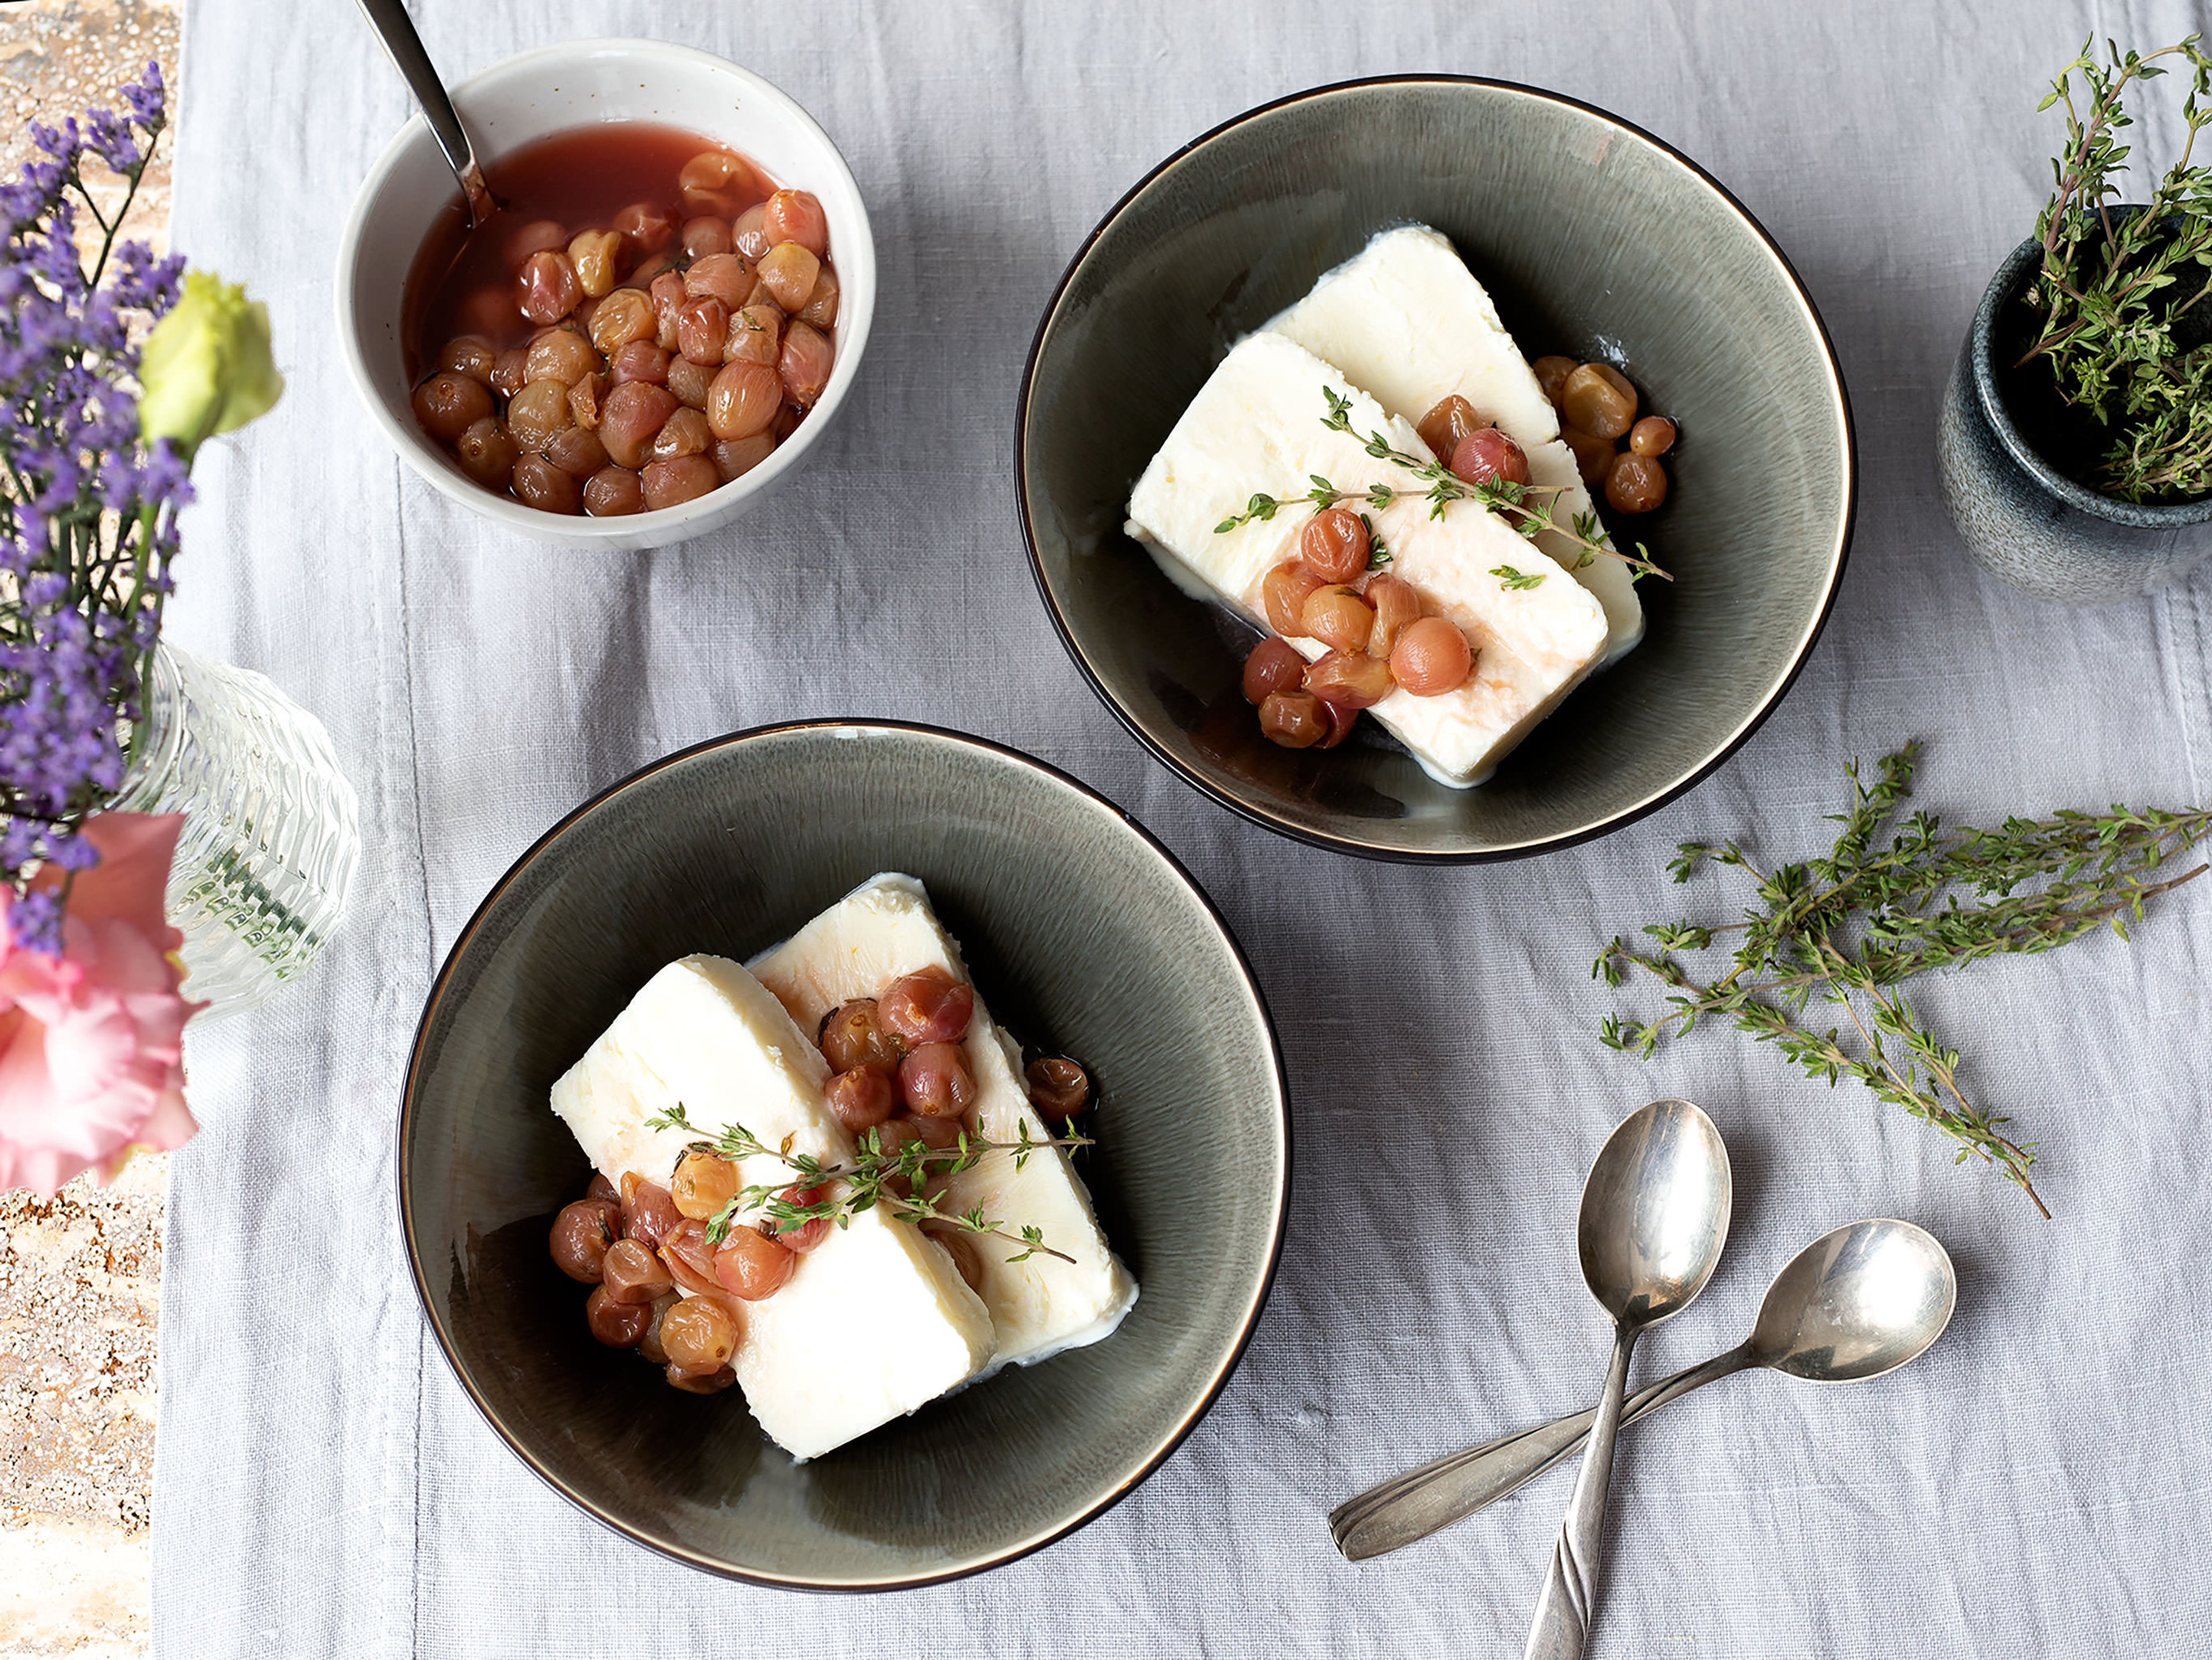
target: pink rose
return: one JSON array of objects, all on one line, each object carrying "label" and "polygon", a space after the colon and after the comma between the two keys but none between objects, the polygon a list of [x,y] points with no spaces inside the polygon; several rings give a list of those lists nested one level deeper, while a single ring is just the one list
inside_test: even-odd
[{"label": "pink rose", "polygon": [[[165,920],[164,897],[182,816],[112,812],[93,817],[82,833],[100,852],[100,864],[77,873],[69,893],[60,958],[15,946],[9,921],[14,895],[0,888],[0,1190],[23,1185],[48,1197],[79,1172],[91,1169],[104,1184],[137,1146],[174,1149],[198,1129],[184,1100],[180,1037],[186,1020],[202,1006],[179,994],[180,971],[172,956],[183,939]],[[60,873],[48,869],[35,879],[38,885],[58,885]]]}]

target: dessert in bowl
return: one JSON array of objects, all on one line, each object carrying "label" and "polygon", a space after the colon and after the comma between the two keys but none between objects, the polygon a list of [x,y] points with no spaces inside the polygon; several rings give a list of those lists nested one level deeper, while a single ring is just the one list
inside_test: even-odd
[{"label": "dessert in bowl", "polygon": [[726,524],[795,468],[843,402],[866,344],[874,302],[873,249],[866,210],[842,156],[799,106],[756,76],[707,53],[647,41],[611,40],[545,48],[500,64],[453,88],[503,210],[471,231],[458,188],[419,117],[402,131],[365,179],[341,244],[337,285],[341,334],[357,389],[404,459],[441,492],[532,538],[579,545],[641,548],[680,540]]},{"label": "dessert in bowl", "polygon": [[[660,761],[572,814],[520,860],[463,932],[429,995],[408,1075],[399,1132],[402,1231],[433,1330],[475,1404],[531,1468],[593,1517],[684,1561],[730,1576],[817,1589],[888,1589],[976,1572],[1035,1549],[1102,1511],[1164,1459],[1224,1385],[1257,1319],[1281,1241],[1290,1149],[1281,1068],[1265,1006],[1234,939],[1175,860],[1115,807],[1038,763],[958,733],[878,723],[818,722],[738,734]],[[1086,1146],[947,1170],[941,1209],[1005,1231],[944,1230],[890,1199],[819,1229],[792,1209],[851,1198],[848,1177],[796,1193],[786,1155],[849,1169],[871,1137],[928,1135],[920,1121],[1004,1143],[1061,1130],[1071,1117]],[[900,1064],[871,1101],[846,1097],[889,1031]],[[569,1212],[612,1204],[597,1237],[556,1232]],[[1064,1065],[1073,1056],[1091,1089],[1078,1102]],[[1032,1226],[1048,1255],[1014,1262]],[[721,1241],[702,1236],[734,1199]],[[742,1201],[758,1184],[787,1207]]]},{"label": "dessert in bowl", "polygon": [[1073,659],[1109,708],[1168,765],[1214,799],[1276,831],[1367,857],[1446,860],[1520,857],[1604,833],[1657,807],[1717,768],[1776,706],[1814,645],[1842,577],[1856,489],[1848,400],[1819,315],[1779,250],[1727,192],[1664,143],[1603,112],[1528,87],[1410,76],[1316,89],[1243,115],[1169,158],[1113,210],[1078,252],[1041,323],[1018,405],[1018,499],[1038,587]]}]

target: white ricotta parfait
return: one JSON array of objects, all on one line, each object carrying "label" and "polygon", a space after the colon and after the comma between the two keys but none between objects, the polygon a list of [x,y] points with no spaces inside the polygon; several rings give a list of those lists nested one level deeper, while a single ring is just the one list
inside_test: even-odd
[{"label": "white ricotta parfait", "polygon": [[[1264,629],[1263,582],[1273,567],[1297,557],[1307,514],[1299,504],[1316,475],[1353,492],[1377,484],[1414,492],[1368,514],[1392,557],[1389,570],[1419,590],[1428,612],[1447,617],[1465,634],[1476,654],[1472,674],[1456,690],[1425,697],[1396,688],[1368,710],[1397,737],[1431,776],[1455,788],[1476,785],[1587,675],[1605,653],[1609,629],[1601,602],[1538,553],[1526,538],[1474,502],[1458,502],[1433,518],[1419,483],[1401,466],[1367,454],[1364,435],[1379,432],[1408,454],[1430,455],[1410,422],[1389,411],[1335,368],[1282,334],[1262,331],[1241,341],[1215,370],[1140,477],[1130,496],[1128,529],[1184,591],[1214,598]],[[1260,492],[1286,504],[1271,518],[1218,532],[1216,527]],[[1346,400],[1354,435],[1326,426],[1325,388]],[[1326,651],[1319,640],[1292,638],[1289,642],[1310,661]],[[1548,574],[1531,587],[1496,573]]]},{"label": "white ricotta parfait", "polygon": [[[991,1316],[941,1245],[879,1207],[860,1213],[797,1260],[789,1280],[770,1297],[744,1304],[733,1366],[748,1404],[764,1432],[799,1459],[818,1456],[962,1385],[989,1365],[997,1344]],[[551,1104],[600,1173],[618,1188],[626,1171],[665,1185],[686,1145],[738,1124],[772,1147],[783,1140],[830,1164],[852,1158],[852,1140],[823,1104],[826,1063],[775,997],[737,962],[696,954],[660,970],[552,1090]],[[791,1172],[771,1154],[740,1161],[743,1183],[784,1185]],[[652,1130],[647,1121],[681,1105],[691,1128]]]},{"label": "white ricotta parfait", "polygon": [[[1138,1296],[1137,1284],[1111,1250],[1096,1219],[1087,1191],[1059,1149],[1030,1154],[1018,1171],[1012,1153],[994,1152],[948,1182],[945,1208],[962,1214],[975,1208],[1013,1231],[1034,1225],[1048,1245],[1074,1261],[1040,1254],[1011,1262],[1018,1248],[997,1238],[974,1238],[980,1292],[994,1332],[990,1368],[1037,1362],[1065,1349],[1098,1341],[1114,1331]],[[935,915],[922,883],[908,875],[883,874],[863,885],[750,965],[803,1031],[816,1032],[827,1014],[851,1000],[876,997],[898,977],[934,969],[972,987],[957,945]],[[972,1111],[977,1133],[991,1140],[1049,1140],[1060,1128],[1047,1126],[1031,1107],[1023,1078],[1020,1048],[991,1018],[979,994],[962,1045],[977,1090]]]},{"label": "white ricotta parfait", "polygon": [[[1552,512],[1563,525],[1595,511],[1570,448],[1560,440],[1559,417],[1486,293],[1443,234],[1418,223],[1379,233],[1356,257],[1324,275],[1307,296],[1265,325],[1334,367],[1394,416],[1417,426],[1437,404],[1457,394],[1519,444],[1526,455],[1533,485],[1555,487]],[[1643,637],[1644,618],[1630,568],[1622,560],[1600,556],[1584,561],[1585,550],[1564,534],[1540,532],[1535,544],[1601,601],[1607,621],[1607,663],[1632,649]]]}]

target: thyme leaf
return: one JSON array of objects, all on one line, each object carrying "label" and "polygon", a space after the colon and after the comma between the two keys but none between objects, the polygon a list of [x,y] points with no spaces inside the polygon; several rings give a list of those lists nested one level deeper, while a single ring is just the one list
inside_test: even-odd
[{"label": "thyme leaf", "polygon": [[[1853,798],[1826,856],[1764,872],[1736,842],[1682,844],[1668,870],[1681,883],[1710,865],[1743,872],[1759,903],[1730,924],[1657,923],[1644,927],[1648,949],[1616,936],[1596,958],[1592,976],[1615,989],[1639,972],[1667,987],[1666,1012],[1647,1021],[1607,1015],[1599,1033],[1607,1048],[1646,1057],[1710,1017],[1724,1018],[1830,1085],[1849,1078],[1956,1141],[1958,1163],[1978,1158],[2021,1188],[2047,1218],[2030,1179],[2037,1144],[2015,1140],[2003,1128],[2010,1120],[1978,1104],[1962,1081],[1960,1053],[1940,1042],[1899,987],[1914,976],[1996,955],[2046,952],[2106,925],[2124,939],[2148,902],[2205,874],[2206,865],[2156,880],[2168,861],[2212,836],[2212,811],[2112,808],[2102,814],[2064,810],[2041,819],[2007,818],[1998,829],[1947,828],[1925,812],[1899,817],[1911,792],[1920,745],[1912,742],[1882,761],[1871,780],[1847,767]],[[1700,980],[1680,954],[1707,951],[1720,934],[1741,935],[1727,973]],[[1819,1006],[1838,1010],[1846,1025],[1822,1030],[1809,1017]]]},{"label": "thyme leaf", "polygon": [[[1041,1254],[1071,1262],[1076,1259],[1047,1244],[1040,1230],[1025,1225],[1017,1231],[974,1209],[963,1214],[943,1206],[943,1182],[974,1168],[990,1152],[1007,1152],[1018,1171],[1031,1155],[1050,1147],[1068,1152],[1094,1143],[1077,1132],[1071,1117],[1060,1136],[1038,1138],[1024,1122],[1014,1141],[991,1140],[962,1131],[956,1145],[941,1150],[909,1140],[895,1149],[885,1147],[879,1129],[872,1128],[858,1136],[852,1162],[826,1164],[812,1155],[794,1151],[792,1137],[772,1148],[739,1124],[691,1144],[735,1162],[760,1155],[776,1158],[791,1172],[788,1180],[744,1186],[708,1223],[707,1237],[718,1245],[739,1222],[768,1224],[770,1232],[785,1232],[819,1219],[846,1228],[853,1217],[880,1206],[896,1218],[918,1225],[930,1221],[1024,1247],[1005,1260],[1012,1264]],[[696,1129],[681,1103],[647,1121],[649,1129]],[[821,1196],[803,1201],[792,1195],[822,1189]]]},{"label": "thyme leaf", "polygon": [[[2064,150],[2051,162],[2054,192],[2037,219],[2042,262],[2023,299],[2038,315],[2036,331],[2014,366],[2045,361],[2060,398],[2093,419],[2111,438],[2089,481],[2124,499],[2141,503],[2212,490],[2212,341],[2190,312],[2212,291],[2212,167],[2191,164],[2198,131],[2212,121],[2212,62],[2192,33],[2176,44],[2143,55],[2108,43],[2104,61],[2095,56],[2094,34],[2052,83],[2038,112],[2063,105],[2066,130]],[[2178,58],[2191,77],[2180,112],[2186,134],[2180,155],[2158,182],[2141,211],[2114,212],[2130,149],[2118,140],[2132,122],[2125,104],[2127,91],[2166,74],[2166,58]],[[2082,97],[2078,106],[2072,79],[2079,74]]]},{"label": "thyme leaf", "polygon": [[1268,521],[1293,501],[1309,502],[1316,512],[1354,501],[1380,510],[1408,496],[1427,500],[1432,519],[1441,520],[1453,502],[1471,501],[1494,513],[1526,538],[1550,531],[1576,544],[1580,551],[1574,568],[1583,568],[1601,555],[1626,563],[1638,579],[1650,575],[1673,581],[1640,542],[1632,556],[1612,544],[1594,512],[1585,511],[1563,521],[1554,502],[1561,487],[1517,483],[1500,478],[1470,485],[1438,461],[1398,448],[1381,432],[1361,434],[1352,429],[1350,401],[1325,384],[1322,389],[1328,406],[1322,425],[1362,441],[1366,454],[1405,470],[1428,488],[1418,490],[1376,483],[1358,489],[1340,489],[1323,475],[1309,475],[1312,489],[1288,501],[1260,492],[1252,496],[1243,511],[1231,514],[1214,526],[1216,534],[1225,534],[1253,521]]}]

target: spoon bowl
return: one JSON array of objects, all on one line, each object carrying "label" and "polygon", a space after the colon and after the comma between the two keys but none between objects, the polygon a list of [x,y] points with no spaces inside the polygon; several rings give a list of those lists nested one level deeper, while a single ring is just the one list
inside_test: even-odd
[{"label": "spoon bowl", "polygon": [[1578,1222],[1577,1247],[1583,1275],[1593,1296],[1614,1321],[1641,1328],[1665,1320],[1687,1305],[1704,1289],[1717,1263],[1728,1230],[1732,1203],[1732,1183],[1727,1152],[1717,1127],[1702,1110],[1686,1100],[1665,1099],[1651,1103],[1624,1120],[1607,1140],[1586,1182]]},{"label": "spoon bowl", "polygon": [[1866,1380],[1897,1369],[1923,1353],[1945,1330],[1956,1304],[1956,1274],[1948,1254],[1931,1235],[1912,1224],[1890,1218],[1857,1222],[1832,1231],[1806,1248],[1777,1275],[1764,1299],[1749,1342],[1751,1362],[1808,1381],[1833,1384]]}]

